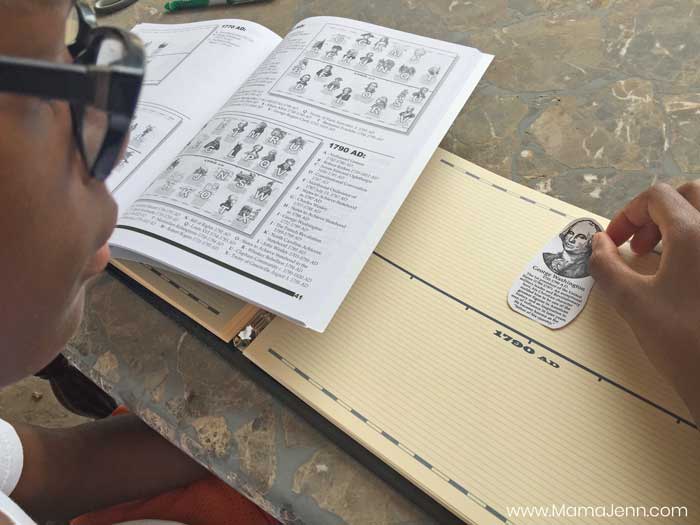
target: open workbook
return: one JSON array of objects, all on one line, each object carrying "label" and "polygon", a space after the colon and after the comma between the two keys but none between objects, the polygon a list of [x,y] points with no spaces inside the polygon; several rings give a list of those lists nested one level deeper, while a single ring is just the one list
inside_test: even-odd
[{"label": "open workbook", "polygon": [[[486,69],[492,57],[470,48],[346,19],[321,17],[302,20],[283,39],[260,25],[243,20],[223,20],[181,25],[140,24],[133,29],[143,40],[147,51],[146,79],[125,157],[108,181],[121,208],[117,228],[110,241],[115,257],[148,263],[151,269],[173,270],[318,331],[324,330],[417,178]],[[161,284],[166,275],[132,265],[131,276],[141,279],[144,273]],[[225,332],[228,336],[236,323],[227,322]]]},{"label": "open workbook", "polygon": [[[464,521],[476,525],[609,524],[697,524],[700,511],[700,434],[681,400],[648,361],[629,328],[594,286],[584,310],[569,324],[555,331],[509,308],[507,296],[516,278],[543,246],[573,220],[590,213],[511,182],[439,149],[423,172],[324,334],[314,332],[278,317],[271,321],[259,312],[254,341],[246,345],[249,336],[236,338],[246,357],[355,440]],[[654,272],[659,260],[657,253],[639,258],[624,253],[640,272]],[[223,310],[224,296],[207,299]],[[187,302],[188,284],[177,281],[187,292],[176,292]],[[233,313],[246,306],[228,303]],[[659,512],[674,514],[660,519]]]}]

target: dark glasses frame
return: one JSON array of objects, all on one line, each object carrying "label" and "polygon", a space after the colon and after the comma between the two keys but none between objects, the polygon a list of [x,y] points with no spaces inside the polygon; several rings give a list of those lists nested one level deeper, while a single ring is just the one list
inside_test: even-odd
[{"label": "dark glasses frame", "polygon": [[[74,60],[74,64],[64,64],[47,61],[0,55],[0,91],[23,95],[66,101],[70,104],[74,137],[90,175],[99,180],[104,180],[114,168],[129,131],[129,125],[134,114],[143,82],[145,55],[141,41],[132,33],[113,27],[97,27],[94,14],[90,8],[81,2],[75,2],[79,24],[76,41],[67,47]],[[103,141],[91,166],[88,158],[83,137],[83,116],[88,106],[104,111],[108,120]],[[114,39],[120,42],[124,50],[123,57],[118,62],[107,65],[96,65],[97,54],[104,39]]]}]

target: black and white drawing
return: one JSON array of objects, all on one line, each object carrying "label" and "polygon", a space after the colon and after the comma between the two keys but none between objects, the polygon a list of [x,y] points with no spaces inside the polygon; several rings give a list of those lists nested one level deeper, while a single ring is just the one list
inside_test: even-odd
[{"label": "black and white drawing", "polygon": [[275,161],[276,157],[276,150],[269,150],[266,155],[261,158],[258,164],[261,169],[265,170]]},{"label": "black and white drawing", "polygon": [[325,25],[293,62],[270,90],[270,94],[292,99],[310,106],[320,107],[377,126],[409,134],[428,107],[434,95],[457,59],[457,55],[453,53],[341,25],[332,23]]},{"label": "black and white drawing", "polygon": [[516,280],[508,294],[508,304],[515,311],[543,325],[553,329],[562,328],[575,319],[584,307],[595,281],[588,271],[593,235],[603,230],[596,220],[589,218],[580,218],[569,223],[536,254]]},{"label": "black and white drawing", "polygon": [[221,146],[221,137],[217,137],[212,140],[204,145],[203,150],[203,151],[207,153],[211,153],[219,150]]},{"label": "black and white drawing", "polygon": [[257,201],[263,202],[267,200],[271,195],[273,191],[273,187],[276,183],[273,181],[269,181],[264,185],[257,188],[254,197]]},{"label": "black and white drawing", "polygon": [[252,235],[321,147],[321,140],[271,120],[253,120],[230,113],[224,113],[210,121],[180,156],[173,160],[144,193],[149,198],[188,209],[197,215],[248,235]]},{"label": "black and white drawing", "polygon": [[603,230],[597,223],[589,219],[581,219],[570,224],[567,229],[559,234],[561,241],[561,250],[553,253],[543,253],[543,259],[547,267],[558,275],[569,278],[578,279],[589,276],[588,264],[592,251],[592,241],[594,234]]},{"label": "black and white drawing", "polygon": [[222,202],[219,206],[219,212],[218,210],[219,215],[223,215],[225,213],[230,212],[233,207],[233,206],[236,201],[236,199],[234,195],[228,195],[228,196],[225,201]]},{"label": "black and white drawing", "polygon": [[170,136],[183,122],[182,117],[172,113],[165,108],[148,104],[138,105],[134,119],[131,125],[131,137],[124,157],[115,168],[107,183],[112,191],[116,190],[127,181],[139,166],[150,156],[152,152]]},{"label": "black and white drawing", "polygon": [[[181,27],[177,29],[165,29],[154,27],[140,27],[135,31],[138,36],[148,44],[145,48],[147,65],[144,82],[146,84],[160,84],[196,49],[217,29],[216,25],[193,27]],[[172,32],[177,32],[177,39],[172,39]]]}]

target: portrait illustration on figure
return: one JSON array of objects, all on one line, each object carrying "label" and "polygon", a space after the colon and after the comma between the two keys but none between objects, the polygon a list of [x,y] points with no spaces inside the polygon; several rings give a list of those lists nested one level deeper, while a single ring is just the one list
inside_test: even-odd
[{"label": "portrait illustration on figure", "polygon": [[562,245],[561,251],[552,253],[543,252],[542,256],[547,267],[556,274],[563,277],[577,279],[589,276],[588,262],[592,252],[592,241],[594,234],[601,231],[600,226],[591,220],[581,219],[568,225],[559,235]]}]

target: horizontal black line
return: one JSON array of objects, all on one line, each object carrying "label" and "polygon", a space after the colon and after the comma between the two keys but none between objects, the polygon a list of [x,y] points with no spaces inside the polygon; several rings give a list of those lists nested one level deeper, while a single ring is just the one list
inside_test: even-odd
[{"label": "horizontal black line", "polygon": [[520,198],[521,199],[527,202],[532,204],[536,204],[536,201],[535,201],[524,196],[519,196]]},{"label": "horizontal black line", "polygon": [[562,216],[566,217],[567,215],[567,214],[558,210],[551,208],[550,207],[550,211]]},{"label": "horizontal black line", "polygon": [[507,189],[492,183],[492,187],[501,191],[505,192],[509,191]]},{"label": "horizontal black line", "polygon": [[605,376],[596,372],[585,365],[563,354],[510,326],[441,289],[409,271],[375,251],[373,254],[408,275],[456,302],[472,310],[480,315],[534,343],[573,365],[591,374],[600,381],[604,381],[613,386],[623,391],[686,424],[693,428],[698,428],[695,424],[688,420],[676,414],[660,405]]},{"label": "horizontal black line", "polygon": [[263,285],[289,296],[294,297],[299,297],[296,293],[245,271],[222,262],[212,257],[192,249],[177,242],[146,230],[130,226],[122,225],[117,225],[116,228],[135,232],[155,239],[178,248],[182,250],[228,270]]}]

